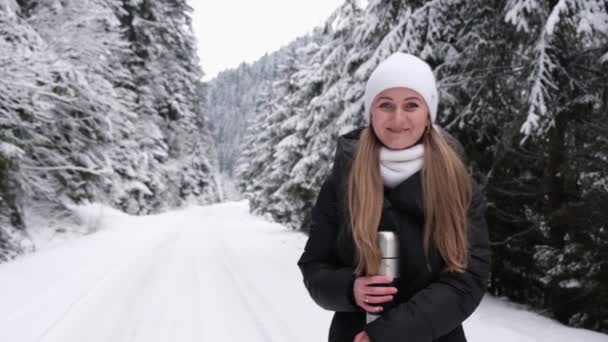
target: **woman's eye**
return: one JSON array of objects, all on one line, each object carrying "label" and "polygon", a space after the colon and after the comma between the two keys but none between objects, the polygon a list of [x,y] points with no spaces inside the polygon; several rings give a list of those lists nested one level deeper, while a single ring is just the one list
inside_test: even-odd
[{"label": "woman's eye", "polygon": [[418,104],[414,102],[410,102],[405,105],[406,109],[413,109],[418,107]]},{"label": "woman's eye", "polygon": [[385,109],[390,109],[394,108],[394,105],[390,103],[386,102],[385,103],[381,103],[379,107]]}]

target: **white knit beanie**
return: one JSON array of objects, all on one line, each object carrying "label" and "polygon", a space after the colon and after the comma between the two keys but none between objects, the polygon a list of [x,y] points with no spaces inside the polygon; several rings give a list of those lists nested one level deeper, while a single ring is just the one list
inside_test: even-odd
[{"label": "white knit beanie", "polygon": [[435,76],[430,66],[423,60],[413,55],[400,52],[396,52],[380,63],[372,73],[367,81],[364,98],[365,102],[365,109],[364,116],[367,126],[370,122],[371,106],[376,96],[381,92],[386,89],[398,87],[405,87],[414,90],[420,94],[426,103],[430,113],[431,123],[434,123],[436,118],[439,99]]}]

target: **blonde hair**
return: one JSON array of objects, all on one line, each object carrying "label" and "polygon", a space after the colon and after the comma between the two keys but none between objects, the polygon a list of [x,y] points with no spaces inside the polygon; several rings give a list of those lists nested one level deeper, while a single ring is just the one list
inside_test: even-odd
[{"label": "blonde hair", "polygon": [[[447,271],[463,272],[467,266],[468,252],[467,213],[471,198],[471,179],[461,158],[438,131],[431,128],[424,132],[423,141],[425,150],[422,174],[422,187],[425,221],[423,246],[427,259],[431,241],[445,262]],[[379,152],[382,145],[372,128],[368,127],[362,130],[352,167],[348,178],[347,195],[347,205],[357,253],[357,265],[355,271],[357,275],[378,274],[381,258],[376,238],[382,213],[384,198],[383,184],[379,166]]]}]

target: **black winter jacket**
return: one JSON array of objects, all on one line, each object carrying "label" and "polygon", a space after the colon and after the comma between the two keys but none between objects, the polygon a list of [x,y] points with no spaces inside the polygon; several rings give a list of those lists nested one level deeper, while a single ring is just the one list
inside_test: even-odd
[{"label": "black winter jacket", "polygon": [[473,194],[469,214],[469,257],[467,270],[463,273],[439,272],[445,264],[436,249],[430,248],[428,261],[423,252],[423,237],[424,217],[422,201],[422,189],[420,171],[391,189],[385,188],[384,205],[379,230],[392,230],[397,233],[400,243],[400,277],[395,282],[398,291],[393,300],[393,307],[383,311],[380,318],[369,324],[365,324],[365,311],[354,303],[353,291],[355,260],[355,246],[345,208],[346,182],[361,130],[360,128],[340,136],[331,173],[322,185],[312,212],[312,224],[307,243],[298,264],[302,272],[305,286],[315,302],[324,309],[335,311],[330,327],[328,341],[333,342],[352,342],[357,333],[365,330],[373,342],[462,342],[466,340],[461,323],[478,307],[487,286],[490,270],[491,255],[485,216],[485,198],[473,181]]}]

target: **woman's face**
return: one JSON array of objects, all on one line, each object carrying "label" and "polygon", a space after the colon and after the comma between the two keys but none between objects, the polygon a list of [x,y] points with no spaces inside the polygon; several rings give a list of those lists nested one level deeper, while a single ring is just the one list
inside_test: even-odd
[{"label": "woman's face", "polygon": [[425,128],[430,122],[429,110],[422,97],[415,90],[400,87],[385,89],[376,96],[371,107],[371,124],[376,135],[384,145],[391,149],[402,149],[407,148],[413,145],[420,139],[424,132]]}]

